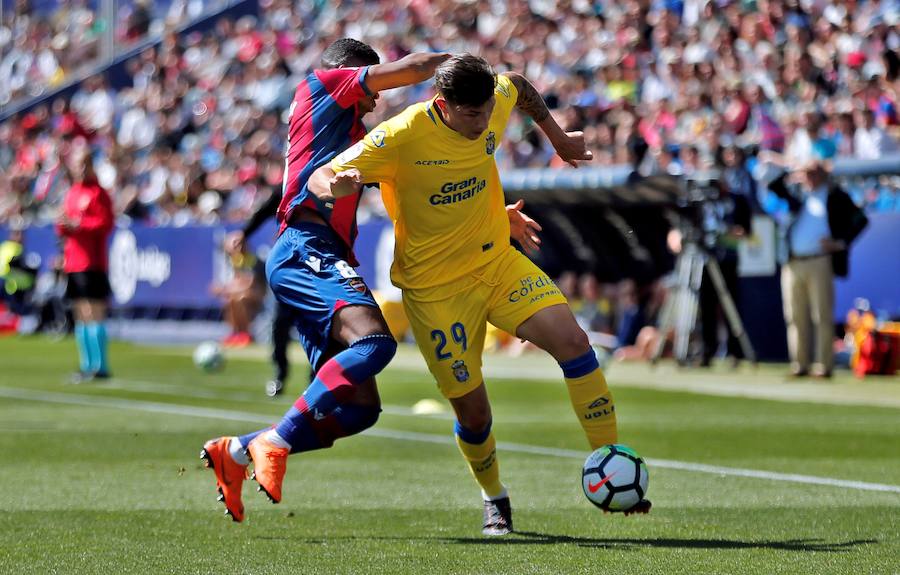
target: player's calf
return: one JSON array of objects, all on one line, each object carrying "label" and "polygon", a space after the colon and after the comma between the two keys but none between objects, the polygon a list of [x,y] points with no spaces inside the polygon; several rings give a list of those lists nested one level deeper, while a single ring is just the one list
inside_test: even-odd
[{"label": "player's calf", "polygon": [[594,352],[590,347],[586,352],[571,360],[560,362],[572,405],[592,449],[617,442],[617,425],[614,401]]},{"label": "player's calf", "polygon": [[[280,502],[288,454],[330,447],[337,439],[358,433],[375,424],[381,411],[377,391],[374,387],[374,375],[382,370],[394,355],[397,345],[393,337],[381,333],[361,338],[326,362],[319,370],[315,379],[274,429],[261,434],[249,443],[248,450],[254,462],[254,479],[274,504]],[[358,395],[364,395],[365,401],[360,402]]]}]

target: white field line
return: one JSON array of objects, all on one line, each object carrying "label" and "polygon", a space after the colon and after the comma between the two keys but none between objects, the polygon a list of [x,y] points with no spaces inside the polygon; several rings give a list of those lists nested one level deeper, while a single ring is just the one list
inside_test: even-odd
[{"label": "white field line", "polygon": [[[838,390],[822,383],[804,383],[784,381],[770,374],[764,374],[759,381],[749,383],[725,374],[697,374],[697,378],[687,378],[677,372],[673,373],[664,369],[642,373],[636,380],[634,372],[620,370],[618,365],[614,363],[606,368],[606,377],[614,393],[617,388],[631,388],[648,389],[669,392],[681,392],[720,397],[733,397],[795,403],[804,403],[891,408],[900,408],[900,396],[880,396],[876,393],[860,394],[859,390],[866,390],[866,385],[860,384],[855,393],[842,384]],[[561,374],[558,366],[550,359],[538,362],[535,357],[529,357],[520,364],[509,363],[508,359],[486,356],[482,372],[489,382],[492,377],[530,381],[536,380],[561,381]],[[394,368],[427,370],[427,366],[419,356],[402,355],[398,354],[389,366]]]},{"label": "white field line", "polygon": [[[613,363],[607,367],[606,376],[614,393],[618,388],[633,388],[697,394],[716,397],[732,397],[783,402],[890,408],[900,408],[900,398],[895,393],[894,378],[861,382],[855,382],[850,389],[847,383],[830,384],[786,381],[774,374],[763,371],[758,381],[745,382],[741,376],[753,374],[741,371],[737,379],[726,373],[701,374],[694,371],[694,376],[686,377],[678,371],[672,372],[667,366],[637,374],[627,367]],[[524,356],[516,359],[485,354],[482,372],[489,382],[493,378],[516,379],[526,381],[546,380],[556,385],[561,381],[561,371],[548,355],[542,360],[536,356]],[[427,374],[427,365],[412,344],[403,344],[387,369],[417,370]],[[228,350],[228,357],[263,360],[269,356],[262,348],[252,347],[248,349]],[[290,359],[298,365],[305,365],[305,358],[300,351],[291,351]],[[166,355],[172,355],[170,348],[157,352]],[[892,390],[882,395],[878,389]]]},{"label": "white field line", "polygon": [[[0,397],[11,399],[117,409],[121,409],[262,424],[272,424],[272,416],[240,411],[125,399],[0,387]],[[648,464],[655,467],[725,476],[745,477],[768,480],[834,487],[866,491],[900,493],[900,485],[883,484],[823,477],[708,465],[704,464],[661,459],[647,459]],[[399,440],[448,445],[454,445],[455,441],[450,436],[376,428],[370,428],[363,435]],[[585,458],[585,453],[581,451],[504,442],[498,442],[498,447],[506,451],[581,460]]]},{"label": "white field line", "polygon": [[[794,383],[774,380],[768,376],[761,382],[748,383],[734,380],[724,373],[719,381],[705,374],[694,381],[688,381],[683,377],[670,378],[671,373],[649,374],[648,378],[621,377],[613,365],[605,374],[614,393],[617,387],[645,389],[676,393],[680,392],[719,397],[728,397],[796,403],[803,403],[891,408],[900,408],[900,397],[885,397],[859,396],[845,390],[835,390],[823,384]],[[487,366],[482,369],[486,377],[522,379],[559,380],[558,370],[547,369],[541,370],[528,367],[502,366]]]}]

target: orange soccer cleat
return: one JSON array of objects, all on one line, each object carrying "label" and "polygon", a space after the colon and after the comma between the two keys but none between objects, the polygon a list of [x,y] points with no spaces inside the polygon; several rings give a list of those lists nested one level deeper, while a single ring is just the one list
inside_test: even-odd
[{"label": "orange soccer cleat", "polygon": [[282,496],[282,485],[286,469],[287,458],[290,452],[288,448],[277,447],[265,439],[265,433],[254,438],[248,446],[248,451],[253,462],[254,470],[251,476],[258,484],[258,491],[264,492],[273,503],[280,503]]},{"label": "orange soccer cleat", "polygon": [[201,459],[205,460],[206,467],[214,469],[219,496],[218,500],[224,502],[226,507],[226,515],[230,515],[234,522],[241,522],[244,517],[244,508],[241,498],[241,491],[243,482],[247,477],[247,466],[236,463],[228,453],[230,441],[237,441],[237,437],[220,437],[206,442],[201,452]]}]

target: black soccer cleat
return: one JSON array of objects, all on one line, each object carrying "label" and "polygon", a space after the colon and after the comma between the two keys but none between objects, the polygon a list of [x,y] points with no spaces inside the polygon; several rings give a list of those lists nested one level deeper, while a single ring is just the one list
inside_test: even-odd
[{"label": "black soccer cleat", "polygon": [[652,508],[652,504],[650,500],[646,499],[643,499],[629,509],[623,511],[623,514],[627,516],[635,514],[648,514]]},{"label": "black soccer cleat", "polygon": [[507,497],[491,501],[484,501],[484,520],[482,534],[486,536],[502,536],[513,532],[512,513],[510,499]]}]

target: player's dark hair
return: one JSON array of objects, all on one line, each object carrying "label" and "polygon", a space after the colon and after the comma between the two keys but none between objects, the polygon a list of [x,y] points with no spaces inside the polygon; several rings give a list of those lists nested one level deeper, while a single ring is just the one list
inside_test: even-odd
[{"label": "player's dark hair", "polygon": [[323,68],[328,69],[338,68],[347,66],[351,63],[363,65],[371,65],[378,64],[380,60],[376,52],[367,44],[351,38],[341,38],[332,43],[323,53],[321,59],[321,64]]},{"label": "player's dark hair", "polygon": [[482,105],[492,97],[496,83],[496,75],[487,61],[471,54],[454,55],[439,65],[435,72],[435,82],[437,90],[446,101],[456,105],[477,107]]}]

